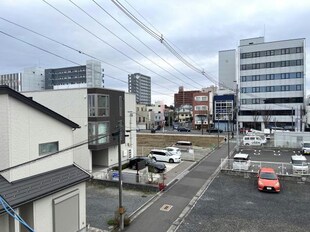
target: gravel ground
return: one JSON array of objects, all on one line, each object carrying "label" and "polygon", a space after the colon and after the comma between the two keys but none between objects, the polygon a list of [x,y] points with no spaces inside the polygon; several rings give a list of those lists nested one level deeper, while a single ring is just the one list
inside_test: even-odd
[{"label": "gravel ground", "polygon": [[[86,204],[87,224],[90,224],[91,227],[100,228],[98,229],[108,230],[109,228],[107,221],[114,218],[115,211],[118,209],[119,199],[119,193],[118,188],[108,187],[97,185],[92,184],[88,184],[86,192]],[[138,191],[128,190],[123,190],[123,205],[126,209],[126,213],[128,216],[151,198],[154,196],[154,193],[146,193]]]}]

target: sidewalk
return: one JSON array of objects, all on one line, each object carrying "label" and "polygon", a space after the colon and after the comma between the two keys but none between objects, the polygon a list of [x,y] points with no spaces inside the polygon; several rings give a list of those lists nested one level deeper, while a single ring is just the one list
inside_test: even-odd
[{"label": "sidewalk", "polygon": [[[128,228],[125,228],[125,231],[146,231],[150,232],[154,231],[168,231],[171,226],[177,226],[177,224],[183,211],[202,188],[205,188],[207,182],[210,182],[210,178],[216,171],[220,164],[221,158],[227,157],[227,144],[225,144],[219,149],[214,151],[208,156],[202,160],[194,167],[183,174],[184,178],[178,178],[176,183],[162,193],[162,195],[153,202],[148,208],[141,210],[144,213],[134,215],[136,218],[132,222]],[[177,177],[177,171],[175,176]]]}]

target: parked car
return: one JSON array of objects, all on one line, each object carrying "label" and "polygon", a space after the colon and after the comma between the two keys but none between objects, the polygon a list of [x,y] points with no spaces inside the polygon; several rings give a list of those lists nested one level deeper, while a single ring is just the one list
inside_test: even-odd
[{"label": "parked car", "polygon": [[155,160],[156,161],[162,161],[172,163],[177,162],[181,162],[181,157],[179,155],[175,155],[166,150],[160,150],[154,149],[150,151],[149,157]]},{"label": "parked car", "polygon": [[305,156],[301,155],[295,155],[291,156],[291,162],[292,166],[293,174],[308,174],[309,168],[307,160]]},{"label": "parked car", "polygon": [[251,135],[249,136],[244,136],[242,142],[243,140],[243,145],[247,146],[251,145],[252,146],[260,146],[266,143],[266,141],[267,141],[265,137],[263,138],[259,136]]},{"label": "parked car", "polygon": [[216,128],[211,128],[207,131],[210,133],[222,133],[223,131],[223,130]]},{"label": "parked car", "polygon": [[182,127],[178,127],[177,131],[182,132],[189,132],[192,131],[188,128]]},{"label": "parked car", "polygon": [[154,172],[159,173],[164,172],[166,170],[166,166],[165,164],[160,162],[156,162],[155,160],[148,157],[135,157],[131,159],[130,160],[128,166],[131,169],[136,170],[137,168],[137,163],[143,161],[145,161],[145,165],[149,167],[149,172],[152,168],[154,171]]},{"label": "parked car", "polygon": [[192,149],[192,142],[188,141],[177,141],[173,146],[178,148],[182,151],[190,151],[188,150]]},{"label": "parked car", "polygon": [[280,192],[281,186],[280,188],[280,183],[277,175],[274,170],[274,169],[266,167],[262,167],[264,168],[260,168],[260,169],[257,176],[258,178],[258,190],[263,191]]},{"label": "parked car", "polygon": [[171,154],[181,156],[181,150],[179,148],[175,147],[167,147],[163,149],[166,150],[170,152]]},{"label": "parked car", "polygon": [[302,144],[302,153],[303,155],[308,154],[310,154],[310,141],[304,141]]},{"label": "parked car", "polygon": [[233,170],[248,170],[251,164],[249,155],[244,153],[239,153],[235,155],[233,159]]}]

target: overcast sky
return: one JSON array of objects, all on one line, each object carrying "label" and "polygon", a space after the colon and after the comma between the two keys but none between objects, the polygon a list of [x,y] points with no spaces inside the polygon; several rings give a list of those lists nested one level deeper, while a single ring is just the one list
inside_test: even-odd
[{"label": "overcast sky", "polygon": [[[137,72],[150,76],[152,80],[152,103],[156,100],[162,100],[169,105],[173,103],[173,94],[178,92],[178,86],[184,86],[185,90],[200,89],[214,84],[205,77],[189,68],[174,56],[157,40],[152,37],[139,27],[109,0],[95,0],[105,11],[100,8],[91,0],[44,0],[1,0],[0,5],[0,52],[0,74],[16,72],[21,72],[24,68],[37,66],[45,68],[53,68],[73,66],[77,63],[83,65],[91,58],[7,22],[2,19],[11,21],[90,55],[102,61],[113,65],[118,68],[102,63],[105,72],[105,87],[127,91],[128,74]],[[218,80],[218,51],[237,48],[241,39],[265,36],[265,42],[298,38],[310,38],[308,24],[310,20],[310,0],[304,0],[230,0],[119,0],[123,5],[147,26],[173,44],[175,49],[194,66],[204,71],[214,79]],[[4,34],[3,32],[60,56],[60,58],[26,44]],[[84,29],[74,23],[46,3],[47,2],[84,27]],[[76,7],[73,2],[97,20],[99,24]],[[143,44],[128,32],[135,35]],[[307,90],[310,85],[310,81],[307,81]],[[310,55],[308,46],[305,51]],[[111,32],[115,33],[119,38],[115,37]],[[306,62],[309,68],[309,58]],[[108,77],[109,75],[119,80]]]}]

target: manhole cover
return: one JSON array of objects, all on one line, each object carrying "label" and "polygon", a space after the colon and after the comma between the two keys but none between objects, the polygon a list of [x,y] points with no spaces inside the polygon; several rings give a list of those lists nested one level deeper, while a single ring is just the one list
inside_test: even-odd
[{"label": "manhole cover", "polygon": [[166,211],[166,212],[170,211],[170,209],[174,206],[171,205],[165,204],[159,209],[162,211]]}]

